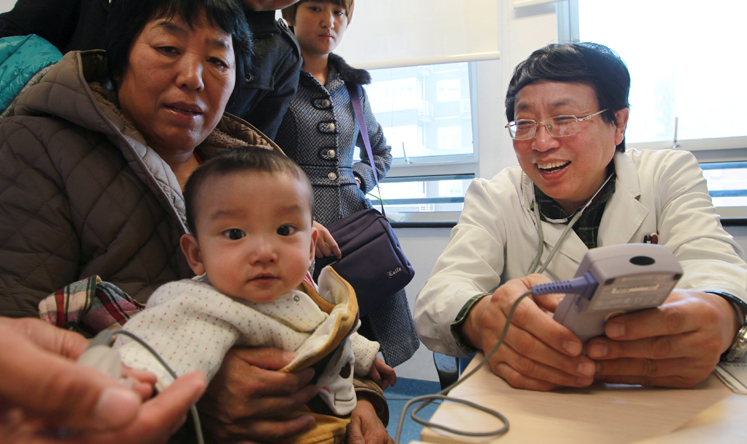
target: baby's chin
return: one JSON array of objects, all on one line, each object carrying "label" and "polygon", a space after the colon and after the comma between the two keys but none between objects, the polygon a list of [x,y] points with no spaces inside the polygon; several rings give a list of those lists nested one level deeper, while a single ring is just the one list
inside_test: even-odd
[{"label": "baby's chin", "polygon": [[278,281],[270,285],[248,285],[237,298],[249,301],[255,303],[264,303],[271,302],[297,288],[287,285],[278,285]]}]

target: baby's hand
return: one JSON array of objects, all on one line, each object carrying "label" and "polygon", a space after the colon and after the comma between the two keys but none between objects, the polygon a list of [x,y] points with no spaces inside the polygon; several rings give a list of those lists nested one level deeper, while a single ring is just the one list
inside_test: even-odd
[{"label": "baby's hand", "polygon": [[393,368],[385,364],[383,360],[377,357],[375,359],[368,376],[372,380],[380,386],[383,391],[390,386],[394,386],[396,382],[396,374]]}]

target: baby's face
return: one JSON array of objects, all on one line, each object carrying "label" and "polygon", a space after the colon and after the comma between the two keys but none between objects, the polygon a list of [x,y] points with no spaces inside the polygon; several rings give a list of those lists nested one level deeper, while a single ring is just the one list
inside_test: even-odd
[{"label": "baby's face", "polygon": [[309,189],[305,184],[287,173],[240,172],[207,179],[197,195],[196,231],[202,268],[193,266],[193,270],[199,274],[206,272],[209,280],[218,290],[229,296],[256,302],[267,302],[293,289],[300,284],[313,260],[317,231],[312,227]]}]

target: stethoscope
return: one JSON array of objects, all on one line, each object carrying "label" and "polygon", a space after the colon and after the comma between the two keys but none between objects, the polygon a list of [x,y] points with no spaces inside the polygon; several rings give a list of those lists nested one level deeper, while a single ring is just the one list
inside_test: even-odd
[{"label": "stethoscope", "polygon": [[[544,264],[540,264],[541,256],[544,251],[544,239],[540,213],[539,209],[539,205],[535,198],[533,205],[534,214],[536,223],[539,241],[538,243],[537,254],[529,268],[529,274],[545,272],[550,262],[559,249],[562,244],[569,234],[572,228],[585,211],[591,204],[600,192],[615,174],[611,173],[600,187],[581,209],[576,212],[572,217],[553,248],[550,252]],[[557,224],[566,222],[569,218],[557,220],[546,218],[548,222]]]}]

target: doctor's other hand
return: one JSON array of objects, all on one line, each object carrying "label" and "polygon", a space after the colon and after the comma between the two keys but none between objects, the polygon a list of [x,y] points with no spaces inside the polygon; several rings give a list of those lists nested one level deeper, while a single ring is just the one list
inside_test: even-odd
[{"label": "doctor's other hand", "polygon": [[341,251],[337,243],[327,228],[315,221],[313,223],[313,227],[318,230],[318,237],[316,245],[315,256],[318,258],[326,257],[334,255],[337,259],[341,259]]},{"label": "doctor's other hand", "polygon": [[734,310],[729,302],[717,295],[690,290],[674,290],[660,307],[615,317],[609,320],[605,327],[606,337],[592,338],[586,345],[587,355],[597,362],[596,379],[604,382],[685,388],[692,387],[707,378],[718,363],[722,353],[729,348],[736,333],[738,326]]},{"label": "doctor's other hand", "polygon": [[[514,314],[505,341],[491,358],[489,364],[492,371],[505,380],[512,386],[518,388],[546,391],[565,386],[582,387],[592,384],[595,371],[595,362],[582,354],[582,344],[576,335],[552,319],[548,313],[554,311],[560,299],[559,295],[546,295],[534,299],[530,295],[520,302]],[[462,328],[462,336],[472,345],[487,354],[499,339],[512,304],[533,285],[549,282],[543,275],[533,274],[520,279],[508,280],[492,294],[483,298],[472,307]]]},{"label": "doctor's other hand", "polygon": [[287,419],[289,413],[297,411],[317,394],[318,390],[315,385],[308,385],[314,374],[313,369],[308,368],[296,373],[287,373],[278,371],[292,361],[296,353],[283,351],[273,348],[253,348],[233,347],[226,355],[217,374],[211,382],[205,395],[198,404],[203,424],[215,442],[277,442],[309,429],[316,423],[311,415],[302,415],[292,419]]},{"label": "doctor's other hand", "polygon": [[186,419],[186,411],[203,394],[206,384],[205,376],[196,373],[183,376],[158,396],[148,400],[155,377],[143,372],[129,372],[137,381],[132,390],[97,370],[76,365],[75,361],[88,346],[88,341],[80,334],[60,329],[37,319],[9,319],[0,317],[0,349],[3,353],[0,363],[0,402],[0,434],[3,442],[37,444],[62,442],[53,431],[65,429],[71,438],[67,442],[99,444],[104,443],[164,443]]}]

